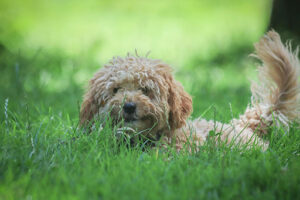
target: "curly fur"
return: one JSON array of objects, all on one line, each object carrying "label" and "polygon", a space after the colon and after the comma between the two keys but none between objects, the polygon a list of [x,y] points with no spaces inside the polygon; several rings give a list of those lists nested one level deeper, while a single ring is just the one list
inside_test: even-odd
[{"label": "curly fur", "polygon": [[[187,142],[202,145],[207,139],[211,130],[221,134],[219,138],[230,143],[256,143],[266,149],[269,143],[261,139],[261,135],[267,134],[269,128],[274,122],[283,124],[287,126],[292,121],[299,121],[300,98],[299,87],[299,62],[297,56],[298,51],[292,53],[289,45],[283,45],[278,34],[274,31],[270,31],[255,45],[256,55],[264,64],[259,69],[259,82],[252,85],[252,105],[247,108],[244,114],[237,119],[233,119],[228,125],[220,122],[208,121],[204,119],[187,120],[192,111],[192,100],[189,94],[185,92],[183,86],[173,78],[171,68],[161,61],[142,57],[129,55],[124,58],[118,57],[114,58],[94,75],[90,82],[82,104],[80,115],[80,123],[84,126],[96,120],[104,121],[108,114],[114,125],[119,124],[125,119],[122,125],[129,128],[135,132],[140,132],[145,136],[152,139],[160,138],[168,144],[175,143],[178,150],[182,149]],[[122,107],[127,102],[135,102],[136,110],[127,121],[128,115]]]}]

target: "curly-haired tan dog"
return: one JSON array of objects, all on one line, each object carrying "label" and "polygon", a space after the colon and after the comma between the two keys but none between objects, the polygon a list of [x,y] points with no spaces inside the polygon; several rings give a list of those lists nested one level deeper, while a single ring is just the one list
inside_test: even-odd
[{"label": "curly-haired tan dog", "polygon": [[255,45],[257,57],[263,62],[263,66],[259,68],[259,84],[253,84],[252,91],[253,97],[252,106],[247,108],[244,114],[237,119],[233,119],[228,125],[203,119],[187,120],[192,111],[192,100],[189,94],[185,92],[181,84],[173,79],[171,67],[160,61],[137,56],[128,56],[124,58],[114,58],[94,75],[90,81],[89,88],[84,97],[80,114],[80,121],[82,125],[89,123],[96,119],[103,120],[108,114],[115,125],[122,121],[124,129],[127,134],[141,133],[148,138],[156,140],[160,138],[168,144],[175,140],[176,147],[179,151],[187,142],[201,146],[208,136],[209,132],[213,130],[217,133],[222,133],[220,137],[223,141],[237,143],[257,143],[267,149],[268,143],[262,140],[261,136],[267,133],[267,128],[271,125],[279,122],[287,126],[292,121],[299,121],[299,111],[300,107],[299,96],[299,64],[297,53],[293,54],[289,46],[284,46],[276,32],[271,31]]}]

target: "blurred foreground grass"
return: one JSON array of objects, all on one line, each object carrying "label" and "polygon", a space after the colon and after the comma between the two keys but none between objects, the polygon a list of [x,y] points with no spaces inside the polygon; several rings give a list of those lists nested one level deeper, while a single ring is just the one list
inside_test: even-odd
[{"label": "blurred foreground grass", "polygon": [[[248,56],[253,50],[253,45],[266,30],[270,8],[270,0],[247,0],[159,1],[98,1],[94,0],[78,1],[35,1],[31,0],[17,1],[1,0],[0,5],[0,133],[0,199],[114,199],[135,197],[139,199],[176,198],[183,199],[208,198],[212,199],[241,198],[295,198],[299,184],[299,131],[296,126],[291,129],[292,134],[285,134],[283,129],[272,130],[271,147],[265,154],[253,149],[241,152],[227,147],[214,148],[213,144],[204,145],[202,153],[190,155],[173,153],[171,161],[164,153],[154,150],[144,152],[137,148],[130,149],[116,147],[111,138],[111,130],[107,129],[102,134],[83,135],[77,128],[78,112],[83,92],[94,72],[113,56],[125,56],[127,52],[133,53],[136,48],[142,56],[151,50],[150,57],[163,60],[173,66],[176,77],[193,97],[194,105],[193,117],[199,117],[207,108],[212,107],[203,117],[214,118],[225,122],[236,116],[244,110],[250,100],[249,80],[255,77],[255,63]],[[78,140],[70,140],[75,136],[79,136]]]}]

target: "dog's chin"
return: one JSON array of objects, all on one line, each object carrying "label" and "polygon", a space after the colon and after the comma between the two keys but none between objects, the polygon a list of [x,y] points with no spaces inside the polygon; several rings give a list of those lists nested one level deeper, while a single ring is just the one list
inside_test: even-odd
[{"label": "dog's chin", "polygon": [[145,121],[138,119],[131,119],[133,120],[124,119],[124,125],[125,127],[129,127],[133,129],[138,132],[147,129],[147,123],[145,123]]},{"label": "dog's chin", "polygon": [[136,133],[147,134],[152,127],[152,122],[150,118],[141,118],[134,117],[130,118],[123,118],[123,126],[134,130]]},{"label": "dog's chin", "polygon": [[144,132],[144,123],[137,119],[131,120],[127,120],[123,119],[123,121],[122,126],[118,128],[116,135],[118,137],[122,136],[123,137],[125,136],[127,138],[132,138],[139,135]]}]

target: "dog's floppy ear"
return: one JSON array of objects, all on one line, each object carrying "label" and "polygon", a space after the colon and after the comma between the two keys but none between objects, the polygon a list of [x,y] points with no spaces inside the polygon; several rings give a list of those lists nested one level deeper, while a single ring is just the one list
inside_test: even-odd
[{"label": "dog's floppy ear", "polygon": [[167,75],[166,80],[169,86],[168,102],[169,106],[169,119],[168,119],[171,130],[176,130],[174,129],[180,128],[184,125],[185,125],[186,120],[191,113],[192,111],[192,99],[188,93],[184,91],[184,89],[182,85],[174,79],[172,75]]},{"label": "dog's floppy ear", "polygon": [[83,125],[87,123],[92,120],[94,116],[97,112],[97,105],[95,101],[94,100],[93,96],[92,91],[89,90],[84,96],[84,98],[83,102],[81,106],[80,113],[80,125]]},{"label": "dog's floppy ear", "polygon": [[99,71],[99,72],[95,74],[93,78],[90,80],[88,89],[84,96],[80,111],[80,125],[84,125],[90,123],[98,112],[99,112],[100,106],[104,104],[103,96],[102,94],[105,89],[105,82],[103,78],[102,78],[104,75],[102,71]]}]

